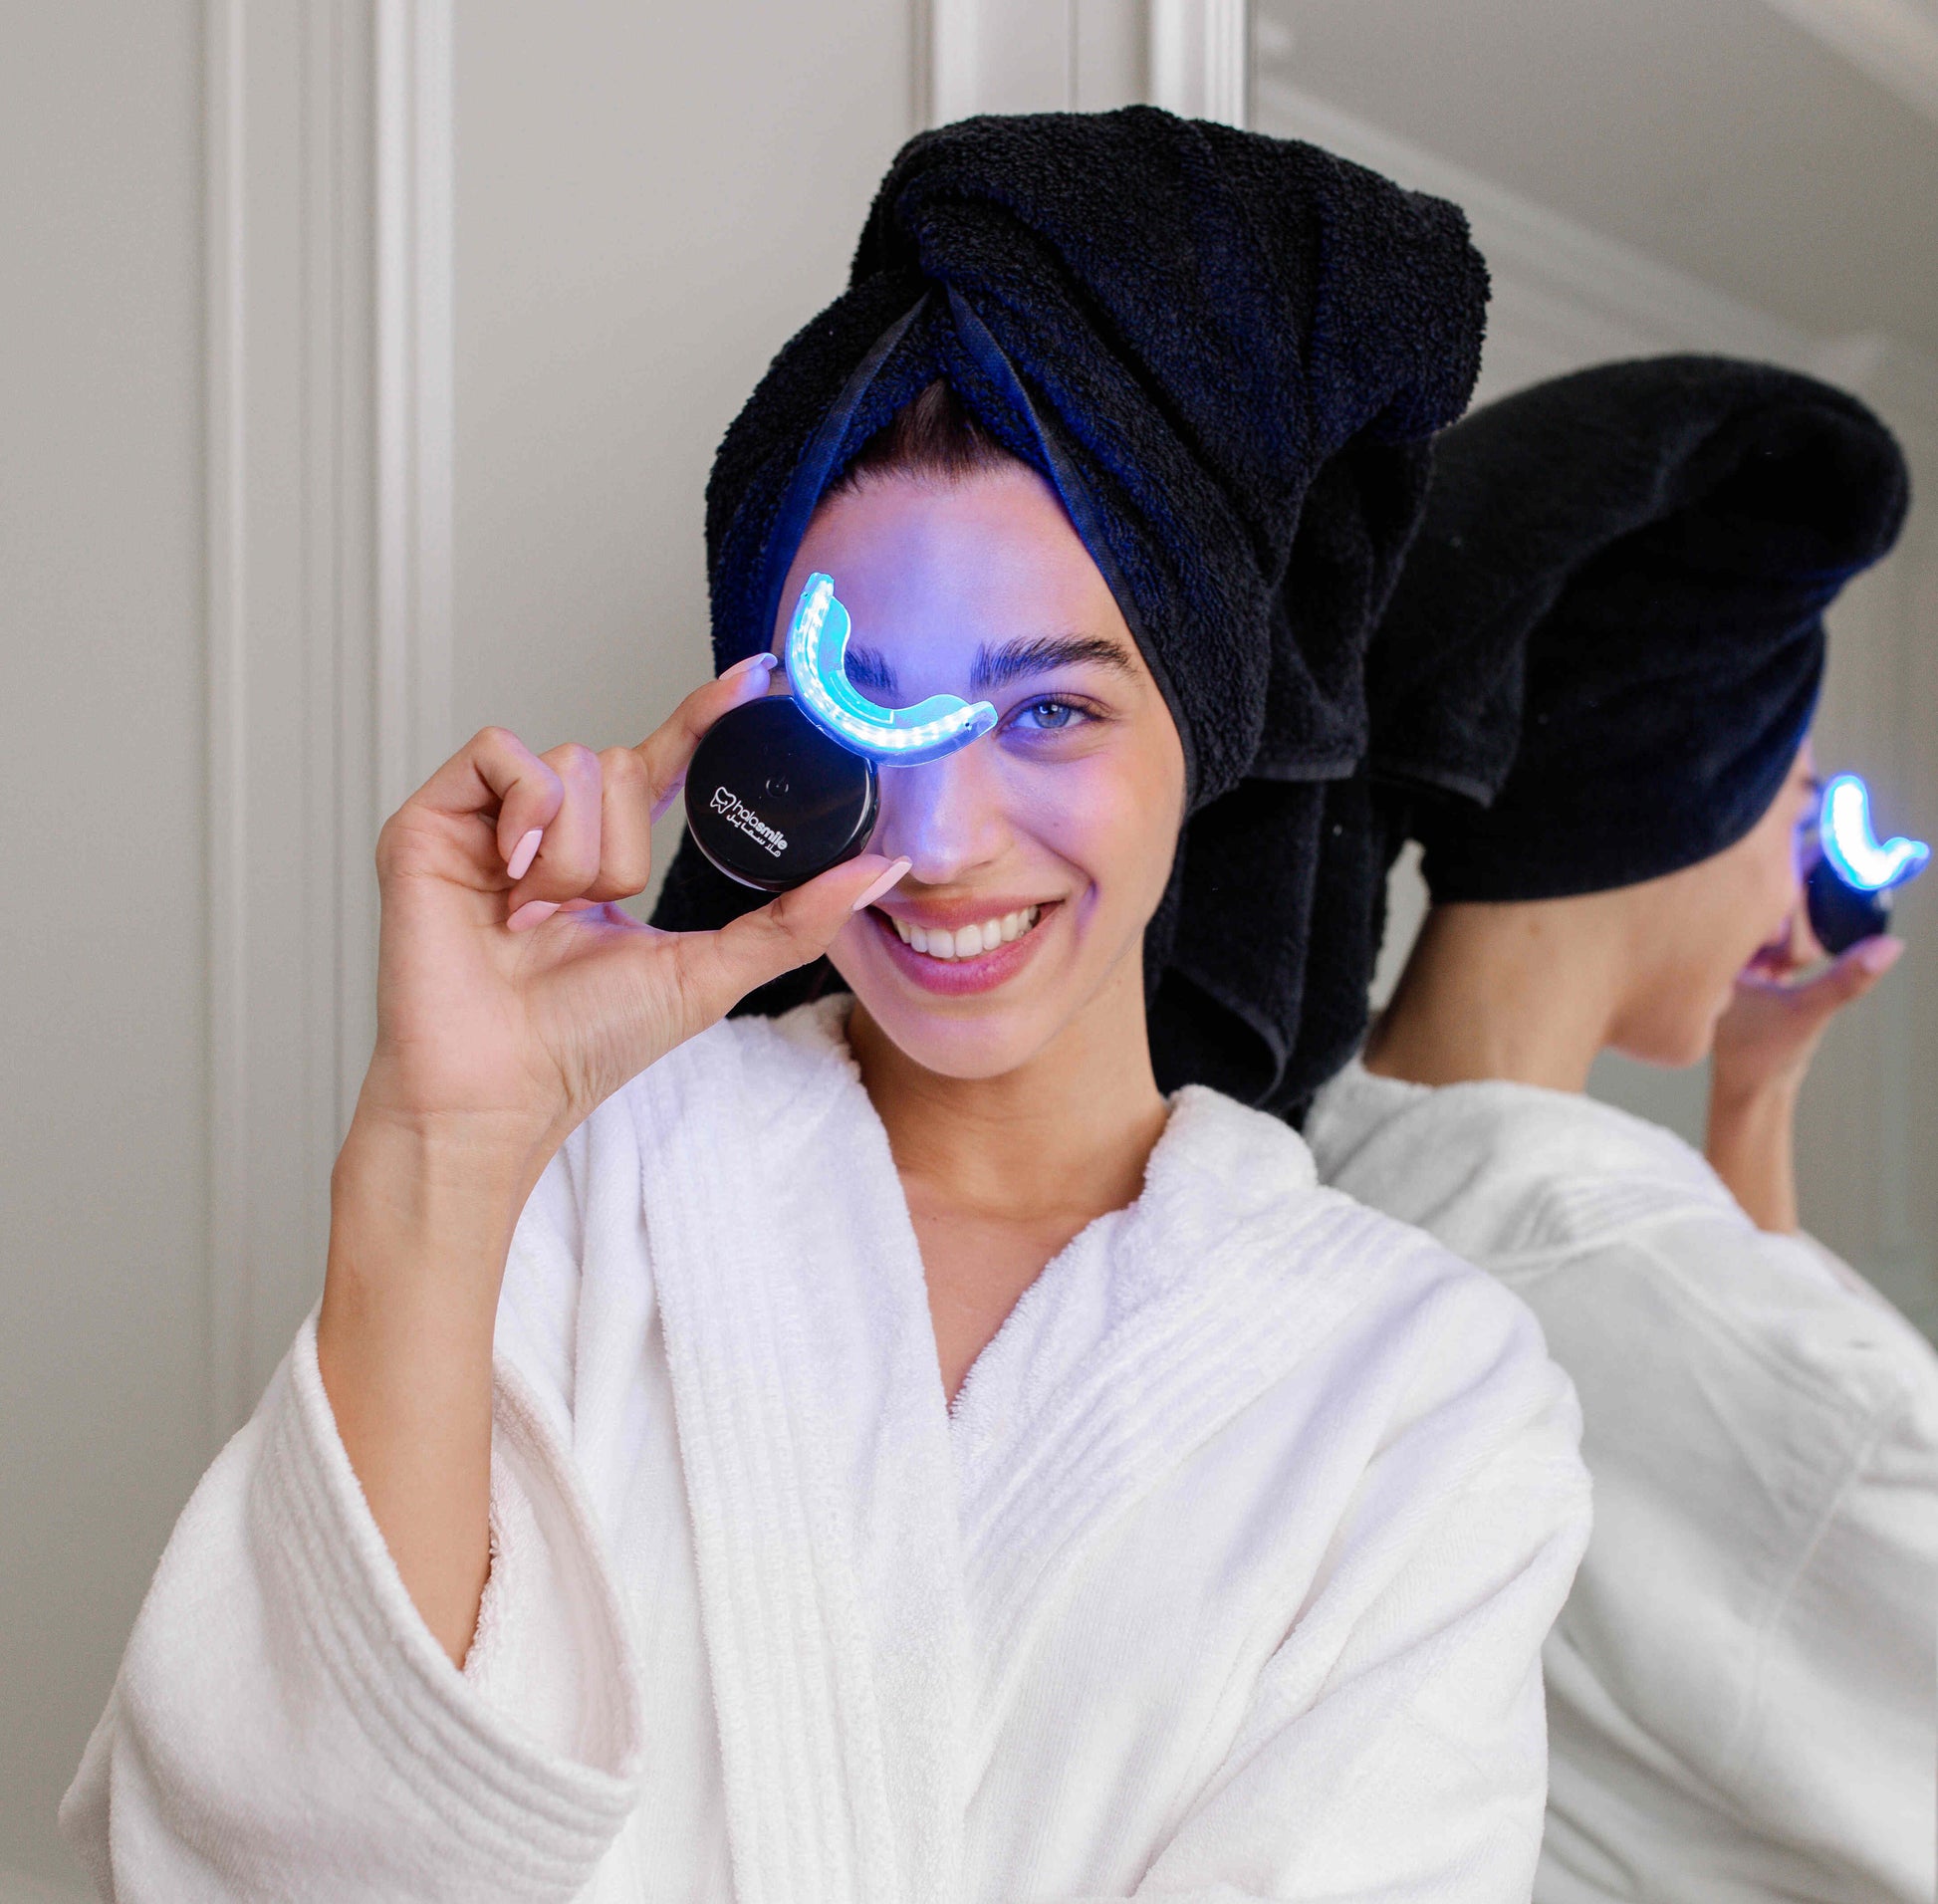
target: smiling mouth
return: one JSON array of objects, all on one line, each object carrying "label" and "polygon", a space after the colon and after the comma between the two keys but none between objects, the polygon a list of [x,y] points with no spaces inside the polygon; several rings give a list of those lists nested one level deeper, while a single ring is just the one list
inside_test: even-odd
[{"label": "smiling mouth", "polygon": [[900,940],[913,951],[946,963],[976,958],[1027,935],[1038,923],[1045,908],[1034,905],[981,922],[955,928],[937,927],[928,929],[890,914],[885,915]]}]

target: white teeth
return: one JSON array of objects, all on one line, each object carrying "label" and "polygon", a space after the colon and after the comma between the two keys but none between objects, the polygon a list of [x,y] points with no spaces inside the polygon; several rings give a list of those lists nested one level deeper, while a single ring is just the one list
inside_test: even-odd
[{"label": "white teeth", "polygon": [[976,924],[966,925],[951,931],[945,927],[928,928],[888,915],[899,937],[914,950],[944,961],[972,958],[1019,938],[1039,921],[1042,907],[1033,906]]}]

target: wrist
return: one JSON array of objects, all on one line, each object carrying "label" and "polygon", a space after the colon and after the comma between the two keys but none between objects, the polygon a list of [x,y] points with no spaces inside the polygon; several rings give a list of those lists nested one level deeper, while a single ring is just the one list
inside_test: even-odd
[{"label": "wrist", "polygon": [[384,1315],[410,1333],[435,1318],[437,1335],[489,1338],[503,1269],[519,1214],[549,1155],[525,1134],[467,1120],[398,1118],[361,1105],[333,1169],[326,1310],[354,1308],[371,1324]]},{"label": "wrist", "polygon": [[1705,1147],[1706,1158],[1753,1223],[1767,1232],[1790,1232],[1798,1227],[1794,1161],[1794,1125],[1798,1081],[1772,1078],[1731,1088],[1720,1079],[1712,1086]]},{"label": "wrist", "polygon": [[1753,1076],[1737,1076],[1723,1067],[1713,1066],[1710,1084],[1711,1110],[1740,1115],[1789,1115],[1798,1104],[1805,1075],[1803,1071],[1766,1073]]}]

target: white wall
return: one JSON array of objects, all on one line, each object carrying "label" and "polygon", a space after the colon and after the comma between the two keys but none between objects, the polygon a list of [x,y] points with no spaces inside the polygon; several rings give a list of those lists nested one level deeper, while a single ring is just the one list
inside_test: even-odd
[{"label": "white wall", "polygon": [[[440,0],[75,0],[15,13],[0,70],[0,716],[12,808],[0,822],[0,876],[11,910],[0,1020],[0,1904],[80,1883],[52,1822],[170,1524],[318,1286],[323,1183],[367,1038],[368,850],[375,811],[432,747],[493,718],[544,741],[636,739],[707,666],[700,498],[714,443],[776,348],[839,287],[874,181],[914,123],[917,78],[908,0],[740,0],[674,11],[611,0],[558,9],[466,0],[442,70]],[[436,120],[455,114],[455,325],[440,330]],[[453,636],[442,676],[437,518],[451,449]],[[370,195],[378,175],[409,200],[382,261]],[[438,340],[455,374],[455,441],[439,439]]]},{"label": "white wall", "polygon": [[191,0],[70,0],[11,12],[0,71],[0,697],[7,816],[0,824],[0,888],[7,896],[0,1015],[0,1896],[10,1867],[72,1882],[52,1812],[96,1715],[157,1550],[202,1462],[203,935],[200,118],[198,10]]},{"label": "white wall", "polygon": [[596,747],[638,740],[709,670],[701,497],[716,443],[775,352],[841,288],[876,181],[914,125],[915,81],[907,0],[719,0],[683,9],[607,4],[542,9],[512,0],[464,0],[456,28],[455,732],[501,721],[542,747],[573,737]]}]

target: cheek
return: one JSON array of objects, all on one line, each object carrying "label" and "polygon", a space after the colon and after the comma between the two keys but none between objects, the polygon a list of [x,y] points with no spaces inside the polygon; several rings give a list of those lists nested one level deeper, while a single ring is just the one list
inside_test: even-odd
[{"label": "cheek", "polygon": [[1084,759],[1020,769],[1013,777],[1010,814],[1017,832],[1088,877],[1103,906],[1153,910],[1163,888],[1181,818],[1181,772],[1174,787],[1142,755],[1143,749],[1109,748]]}]

